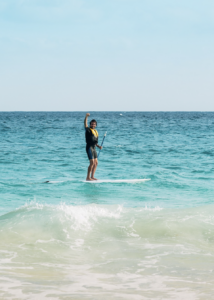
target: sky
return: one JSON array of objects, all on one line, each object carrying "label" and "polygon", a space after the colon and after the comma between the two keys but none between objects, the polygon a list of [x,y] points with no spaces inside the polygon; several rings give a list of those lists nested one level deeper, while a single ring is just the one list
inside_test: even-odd
[{"label": "sky", "polygon": [[214,0],[209,0],[99,0],[0,0],[0,111],[214,111]]}]

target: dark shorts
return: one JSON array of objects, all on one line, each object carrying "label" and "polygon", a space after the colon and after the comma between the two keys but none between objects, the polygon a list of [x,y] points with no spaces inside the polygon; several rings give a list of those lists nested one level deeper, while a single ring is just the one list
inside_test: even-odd
[{"label": "dark shorts", "polygon": [[98,158],[97,157],[97,155],[96,148],[92,146],[88,147],[90,146],[86,146],[86,152],[88,156],[89,160],[94,159]]}]

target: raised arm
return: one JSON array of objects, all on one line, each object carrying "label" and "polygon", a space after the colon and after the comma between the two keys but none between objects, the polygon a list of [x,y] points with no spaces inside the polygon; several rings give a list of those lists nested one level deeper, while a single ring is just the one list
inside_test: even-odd
[{"label": "raised arm", "polygon": [[87,113],[84,120],[84,125],[86,129],[88,127],[87,120],[89,115],[90,117],[90,113]]}]

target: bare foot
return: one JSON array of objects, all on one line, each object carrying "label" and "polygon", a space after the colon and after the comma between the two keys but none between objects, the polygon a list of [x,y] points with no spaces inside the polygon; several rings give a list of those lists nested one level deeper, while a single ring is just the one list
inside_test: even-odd
[{"label": "bare foot", "polygon": [[91,177],[92,180],[99,180],[94,177]]},{"label": "bare foot", "polygon": [[92,181],[94,180],[90,178],[86,178],[86,181]]}]

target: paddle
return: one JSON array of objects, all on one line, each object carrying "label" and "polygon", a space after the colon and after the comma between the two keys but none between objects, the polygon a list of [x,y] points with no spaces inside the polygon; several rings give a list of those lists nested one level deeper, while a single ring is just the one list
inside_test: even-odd
[{"label": "paddle", "polygon": [[[107,133],[107,131],[106,131],[103,138],[101,146],[102,147]],[[98,155],[98,159],[99,157],[101,150],[100,148]]]}]

